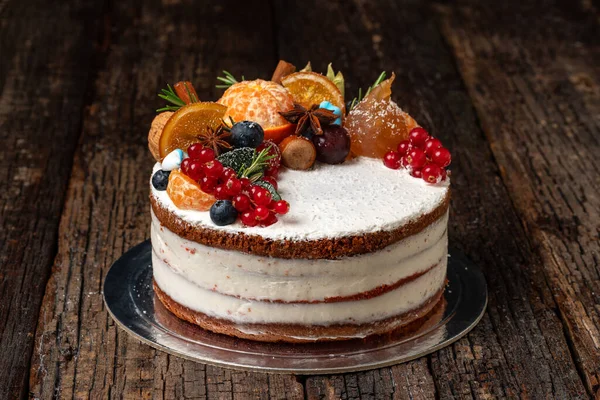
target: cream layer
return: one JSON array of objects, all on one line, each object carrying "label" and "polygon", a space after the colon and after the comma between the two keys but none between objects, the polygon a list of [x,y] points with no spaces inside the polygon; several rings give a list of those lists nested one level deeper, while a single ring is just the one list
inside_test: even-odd
[{"label": "cream layer", "polygon": [[239,324],[253,323],[296,324],[328,326],[338,324],[361,324],[373,322],[405,313],[418,308],[445,285],[447,258],[443,258],[441,262],[421,276],[393,290],[378,296],[362,300],[327,303],[304,304],[300,303],[277,303],[243,299],[222,294],[216,291],[204,289],[193,283],[177,272],[164,262],[155,257],[153,261],[153,272],[155,281],[162,290],[175,301],[186,307],[213,317],[229,320]]},{"label": "cream layer", "polygon": [[203,289],[214,290],[222,294],[257,300],[292,302],[302,301],[307,302],[322,301],[328,298],[352,296],[396,283],[424,272],[447,257],[447,214],[421,232],[376,252],[342,259],[330,260],[320,259],[280,259],[251,255],[235,251],[219,249],[199,244],[182,238],[161,225],[153,213],[151,233],[154,262],[162,261],[186,279]]}]

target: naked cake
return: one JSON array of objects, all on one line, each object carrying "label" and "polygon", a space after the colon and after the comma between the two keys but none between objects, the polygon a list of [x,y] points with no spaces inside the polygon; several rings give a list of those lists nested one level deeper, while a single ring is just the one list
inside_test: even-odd
[{"label": "naked cake", "polygon": [[170,102],[153,121],[148,144],[156,160],[150,183],[152,260],[155,295],[167,309],[180,318],[213,332],[260,341],[306,342],[351,339],[398,331],[423,321],[442,299],[446,280],[448,211],[450,194],[447,168],[451,154],[390,99],[393,74],[388,80],[383,73],[363,96],[345,104],[343,76],[330,68],[325,76],[306,69],[296,72],[293,65],[281,61],[271,80],[237,80],[229,73],[219,79],[227,89],[217,103],[201,101],[190,82],[180,82],[162,92],[161,97]]}]

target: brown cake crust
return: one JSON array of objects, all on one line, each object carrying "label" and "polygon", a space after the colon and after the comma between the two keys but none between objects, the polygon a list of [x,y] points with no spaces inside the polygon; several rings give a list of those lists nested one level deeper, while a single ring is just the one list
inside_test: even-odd
[{"label": "brown cake crust", "polygon": [[275,240],[256,235],[249,235],[242,232],[234,233],[196,226],[182,219],[161,205],[154,195],[150,194],[152,210],[162,225],[183,238],[208,246],[222,249],[239,251],[260,256],[267,256],[288,259],[335,259],[378,251],[392,244],[421,231],[445,215],[449,207],[450,190],[438,207],[429,213],[421,215],[418,219],[393,230],[374,232],[360,235],[337,238],[327,238],[316,240],[297,241],[287,240]]},{"label": "brown cake crust", "polygon": [[[373,323],[365,324],[341,324],[326,326],[286,324],[244,324],[240,325],[230,321],[209,316],[203,313],[192,310],[178,303],[160,289],[157,283],[153,281],[154,292],[159,301],[171,312],[179,318],[213,332],[250,340],[269,342],[311,343],[316,341],[302,338],[304,337],[325,337],[327,341],[338,340],[347,340],[354,336],[361,335],[366,329],[370,331],[369,336],[385,334],[402,334],[404,330],[412,329],[421,325],[419,321],[427,318],[442,298],[444,290],[444,286],[425,303],[417,309]],[[249,334],[244,330],[261,331],[260,335]]]}]

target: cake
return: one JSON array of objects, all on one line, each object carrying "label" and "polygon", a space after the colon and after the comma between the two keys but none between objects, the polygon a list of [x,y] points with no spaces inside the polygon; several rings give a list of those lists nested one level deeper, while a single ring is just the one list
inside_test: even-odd
[{"label": "cake", "polygon": [[352,339],[403,331],[403,327],[419,325],[442,301],[446,282],[448,209],[450,197],[449,178],[445,169],[450,162],[449,152],[390,99],[392,79],[381,75],[364,97],[346,104],[343,97],[343,76],[330,70],[325,76],[281,62],[271,81],[237,81],[230,73],[220,80],[229,86],[218,103],[200,102],[190,82],[182,82],[164,91],[162,97],[171,103],[154,121],[149,138],[151,150],[156,159],[150,184],[152,261],[155,296],[168,310],[180,318],[212,332],[247,339],[269,342],[307,342]]}]

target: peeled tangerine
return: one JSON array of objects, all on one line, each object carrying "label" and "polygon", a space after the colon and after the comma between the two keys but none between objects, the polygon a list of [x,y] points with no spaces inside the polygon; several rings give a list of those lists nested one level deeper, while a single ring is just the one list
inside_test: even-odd
[{"label": "peeled tangerine", "polygon": [[410,130],[418,125],[414,119],[400,108],[391,98],[391,86],[395,78],[394,73],[390,78],[382,82],[377,86],[360,102],[349,112],[344,122],[344,126],[350,134],[351,140],[351,153],[355,156],[363,156],[375,158],[383,158],[386,152],[396,149],[399,142],[408,139]]},{"label": "peeled tangerine", "polygon": [[167,189],[167,193],[177,208],[186,210],[207,211],[211,208],[212,204],[216,201],[214,196],[201,190],[200,185],[189,177],[178,170],[175,170],[170,173]]}]

